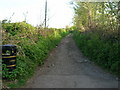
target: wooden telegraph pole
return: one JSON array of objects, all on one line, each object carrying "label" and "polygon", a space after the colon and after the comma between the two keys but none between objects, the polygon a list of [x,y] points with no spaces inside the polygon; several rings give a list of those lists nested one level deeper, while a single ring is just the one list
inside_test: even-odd
[{"label": "wooden telegraph pole", "polygon": [[45,2],[45,29],[47,26],[47,0]]}]

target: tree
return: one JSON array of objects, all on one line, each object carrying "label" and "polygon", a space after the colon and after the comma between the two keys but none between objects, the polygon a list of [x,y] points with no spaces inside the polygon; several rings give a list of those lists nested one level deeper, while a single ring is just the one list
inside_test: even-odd
[{"label": "tree", "polygon": [[[75,5],[74,6],[75,15],[74,16],[74,23],[78,29],[82,30],[80,31],[91,30],[93,28],[99,29],[101,28],[102,30],[107,31],[113,31],[118,30],[120,19],[119,20],[120,16],[120,13],[119,15],[120,9],[120,2],[98,2],[100,3],[96,2],[83,2],[77,1]],[[96,28],[97,27],[98,27],[100,28]]]}]

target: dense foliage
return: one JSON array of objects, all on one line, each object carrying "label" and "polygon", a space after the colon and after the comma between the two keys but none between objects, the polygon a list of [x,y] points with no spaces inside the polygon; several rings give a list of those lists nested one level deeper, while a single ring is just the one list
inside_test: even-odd
[{"label": "dense foliage", "polygon": [[120,16],[119,11],[120,13],[120,2],[100,2],[102,3],[94,2],[93,3],[87,2],[81,2],[77,1],[74,7],[75,14],[74,17],[74,24],[77,28],[77,30],[78,31],[74,32],[74,38],[78,46],[85,56],[89,57],[93,62],[95,62],[102,67],[107,70],[108,70],[113,73],[120,77],[120,56],[118,52],[120,51],[118,47],[120,47],[120,36],[119,38],[120,33],[119,30]]},{"label": "dense foliage", "polygon": [[12,35],[16,35],[18,33],[29,31],[28,32],[35,30],[35,26],[34,28],[33,26],[29,24],[24,21],[23,22],[11,23],[2,23],[2,26],[4,30]]},{"label": "dense foliage", "polygon": [[93,2],[89,3],[91,2],[80,2],[78,1],[74,7],[75,12],[74,19],[74,23],[78,29],[81,29],[79,30],[84,31],[89,30],[93,28],[97,28],[98,30],[98,28],[105,31],[117,31],[119,29],[120,17],[120,13],[119,15],[120,9],[120,2],[95,2],[91,3]]},{"label": "dense foliage", "polygon": [[103,68],[107,70],[120,77],[120,70],[119,66],[120,64],[120,60],[119,58],[120,56],[118,52],[118,48],[120,45],[120,43],[119,43],[116,41],[113,42],[112,40],[106,41],[108,40],[103,40],[99,34],[95,33],[81,33],[77,31],[75,32],[74,33],[74,39],[76,42],[76,43],[85,56],[86,56],[92,61],[99,65]]},{"label": "dense foliage", "polygon": [[[5,30],[9,27],[9,25],[11,26],[15,24],[17,27],[22,28],[17,30],[24,30],[24,32],[18,33],[14,34],[16,35],[10,35],[15,31],[10,32],[6,31],[7,32],[3,32],[3,44],[12,44],[17,46],[17,68],[12,72],[8,72],[4,65],[3,68],[3,77],[7,78],[7,80],[24,80],[32,75],[35,70],[35,69],[38,65],[42,65],[43,64],[45,59],[48,55],[49,51],[50,51],[59,43],[62,38],[68,34],[65,29],[44,29],[42,28],[31,31],[29,31],[35,27],[30,26],[29,24],[25,23],[22,22],[20,27],[18,23],[14,23],[4,24]],[[29,28],[24,29],[23,26],[28,26]],[[11,29],[9,30],[11,30],[15,27],[11,27]],[[14,83],[13,86],[15,85]]]}]

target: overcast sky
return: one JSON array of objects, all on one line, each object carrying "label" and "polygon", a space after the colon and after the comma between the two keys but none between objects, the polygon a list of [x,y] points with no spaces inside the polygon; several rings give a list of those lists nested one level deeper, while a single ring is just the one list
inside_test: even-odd
[{"label": "overcast sky", "polygon": [[[0,0],[0,20],[7,19],[9,19],[12,15],[12,22],[17,22],[25,20],[25,14],[26,16],[26,21],[31,24],[35,26],[41,24],[44,20],[45,1],[46,0]],[[73,0],[47,0],[48,2],[48,20],[49,18],[47,25],[48,23],[49,27],[62,28],[66,26],[67,25],[71,25],[72,23],[73,13],[73,9],[72,9],[70,4],[68,3]],[[14,16],[13,14],[14,12]]]}]

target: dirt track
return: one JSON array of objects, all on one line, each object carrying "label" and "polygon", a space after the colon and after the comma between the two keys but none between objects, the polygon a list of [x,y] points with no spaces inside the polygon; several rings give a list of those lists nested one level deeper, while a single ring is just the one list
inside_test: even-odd
[{"label": "dirt track", "polygon": [[108,73],[104,71],[97,66],[95,65],[86,58],[84,57],[75,44],[74,40],[73,40],[71,35],[66,36],[61,42],[50,54],[48,58],[45,62],[45,63],[42,67],[38,67],[34,75],[27,83],[25,87],[26,88],[117,88],[118,86],[118,82],[115,77],[114,77]]}]

